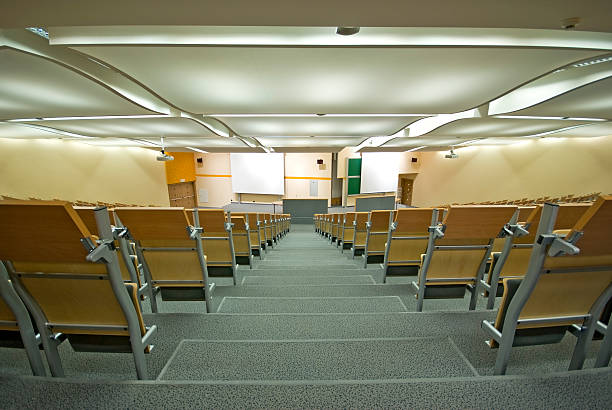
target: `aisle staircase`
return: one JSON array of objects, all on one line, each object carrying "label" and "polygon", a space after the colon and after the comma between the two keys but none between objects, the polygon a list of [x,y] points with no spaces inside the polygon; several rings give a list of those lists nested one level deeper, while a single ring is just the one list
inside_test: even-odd
[{"label": "aisle staircase", "polygon": [[496,351],[488,348],[480,324],[482,320],[494,318],[495,311],[485,311],[482,299],[476,311],[467,311],[468,300],[427,300],[424,313],[418,313],[410,278],[391,278],[388,284],[382,284],[382,268],[376,264],[364,269],[362,259],[351,259],[350,252],[340,253],[339,249],[314,232],[311,225],[292,225],[292,231],[251,268],[239,266],[239,286],[218,282],[213,301],[214,314],[203,314],[203,302],[160,302],[160,314],[145,314],[145,322],[158,325],[159,332],[153,351],[147,358],[150,372],[157,380],[153,382],[126,381],[135,378],[130,356],[120,354],[76,353],[64,342],[60,350],[68,380],[38,379],[26,376],[29,372],[23,351],[16,349],[0,349],[0,381],[4,407],[33,405],[44,401],[46,407],[163,407],[167,408],[204,407],[360,407],[364,408],[381,407],[549,407],[553,399],[556,407],[606,407],[611,401],[612,373],[609,368],[590,370],[595,351],[591,352],[583,372],[566,372],[575,339],[568,334],[561,344],[514,349],[507,376],[491,378]]}]

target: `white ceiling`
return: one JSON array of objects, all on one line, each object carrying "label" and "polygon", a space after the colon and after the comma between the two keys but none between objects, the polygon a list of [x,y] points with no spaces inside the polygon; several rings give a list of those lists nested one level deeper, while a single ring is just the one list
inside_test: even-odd
[{"label": "white ceiling", "polygon": [[435,114],[462,111],[482,104],[540,75],[572,62],[602,54],[593,50],[521,48],[457,48],[273,47],[98,46],[94,47],[78,47],[77,50],[100,59],[139,81],[182,109],[190,112],[210,115],[226,113],[287,113],[336,113]]},{"label": "white ceiling", "polygon": [[[185,151],[191,147],[213,152],[260,151],[271,148],[279,152],[333,152],[362,144],[364,151],[440,150],[463,144],[506,144],[521,136],[596,136],[610,133],[609,124],[596,119],[612,119],[612,53],[612,34],[578,31],[507,29],[363,28],[362,37],[341,37],[333,34],[334,27],[149,27],[51,27],[53,45],[22,29],[0,31],[0,120],[17,122],[0,123],[0,137],[25,138],[80,138],[93,145],[158,146],[162,135],[168,148]],[[138,103],[170,115],[152,115]],[[276,33],[285,36],[268,46],[266,42]],[[490,117],[487,113],[501,114],[506,118]],[[63,44],[81,43],[75,49]],[[553,117],[549,118],[521,118],[517,116]]]}]

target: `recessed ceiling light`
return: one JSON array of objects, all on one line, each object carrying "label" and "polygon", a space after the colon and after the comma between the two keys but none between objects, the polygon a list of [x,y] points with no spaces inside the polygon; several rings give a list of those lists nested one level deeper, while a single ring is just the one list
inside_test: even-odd
[{"label": "recessed ceiling light", "polygon": [[360,27],[343,26],[339,26],[338,28],[337,26],[336,34],[346,36],[354,35],[358,33],[360,31]]}]

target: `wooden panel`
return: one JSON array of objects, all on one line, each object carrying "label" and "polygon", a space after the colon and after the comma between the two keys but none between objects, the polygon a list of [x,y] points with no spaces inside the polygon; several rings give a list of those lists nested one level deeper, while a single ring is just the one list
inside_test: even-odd
[{"label": "wooden panel", "polygon": [[[122,310],[117,302],[109,281],[105,280],[91,280],[47,278],[22,278],[21,282],[43,310],[48,320],[53,323],[125,326],[127,329],[127,322]],[[128,331],[88,331],[65,328],[56,328],[55,331],[61,331],[67,333],[90,334],[127,335]],[[142,317],[140,317],[141,325],[141,332],[143,332]],[[140,316],[138,305],[136,307]]]},{"label": "wooden panel", "polygon": [[[407,265],[406,263],[394,262],[395,261],[415,260],[420,261],[421,254],[425,253],[427,249],[428,239],[415,239],[413,240],[392,240],[390,245],[389,254],[389,265]],[[419,262],[414,263],[418,266]]]},{"label": "wooden panel", "polygon": [[79,240],[92,236],[81,219],[68,202],[54,201],[14,201],[0,201],[0,259],[16,261],[47,262],[84,262],[87,252]]},{"label": "wooden panel", "polygon": [[345,242],[351,242],[353,241],[354,233],[354,227],[351,226],[353,225],[348,225],[344,228],[342,240]]},{"label": "wooden panel", "polygon": [[381,235],[370,235],[368,241],[368,255],[384,254],[385,250],[385,247],[387,239],[386,233]]},{"label": "wooden panel", "polygon": [[370,230],[373,232],[388,232],[389,227],[390,223],[390,215],[395,211],[382,210],[377,211],[371,211],[369,220],[371,224]]},{"label": "wooden panel", "polygon": [[581,255],[601,255],[610,254],[610,244],[612,241],[612,231],[610,228],[612,225],[612,196],[601,196],[581,217],[573,228],[574,231],[583,232],[584,236],[575,244],[580,248]]},{"label": "wooden panel", "polygon": [[209,209],[203,210],[199,209],[198,212],[200,226],[203,228],[203,236],[212,236],[206,233],[209,232],[223,232],[223,236],[227,236],[225,229],[226,216],[224,209]]},{"label": "wooden panel", "polygon": [[366,222],[368,221],[369,213],[367,212],[356,212],[355,214],[356,226],[357,231],[366,230]]},{"label": "wooden panel", "polygon": [[397,210],[395,221],[397,226],[393,234],[395,236],[406,236],[418,233],[418,235],[428,235],[428,229],[431,223],[432,214],[435,208],[405,208]]},{"label": "wooden panel", "polygon": [[[550,274],[541,276],[535,288],[520,314],[519,319],[535,318],[587,314],[595,301],[612,282],[612,270],[602,272],[591,272],[560,274]],[[534,327],[532,324],[518,327]],[[580,323],[580,321],[566,323]]]},{"label": "wooden panel", "polygon": [[[203,275],[196,251],[145,251],[144,256],[149,267],[153,281],[166,280],[192,280],[203,281]],[[202,284],[177,284],[173,285],[162,285],[165,286],[195,286],[202,287]]]},{"label": "wooden panel", "polygon": [[365,247],[366,237],[366,232],[364,231],[357,231],[355,237],[354,242],[354,246],[359,247]]},{"label": "wooden panel", "polygon": [[476,277],[479,266],[485,254],[485,250],[473,250],[449,251],[437,250],[433,254],[427,274],[427,279],[436,278],[457,278]]},{"label": "wooden panel", "polygon": [[347,212],[345,215],[345,224],[353,226],[352,225],[352,224],[355,219],[355,212]]},{"label": "wooden panel", "polygon": [[443,222],[446,225],[445,238],[451,239],[460,238],[492,238],[496,237],[504,225],[509,222],[517,208],[516,206],[451,206]]},{"label": "wooden panel", "polygon": [[184,208],[141,208],[121,207],[114,210],[115,214],[128,229],[134,238],[141,241],[154,239],[183,239],[187,240],[189,238],[186,227],[190,224]]}]

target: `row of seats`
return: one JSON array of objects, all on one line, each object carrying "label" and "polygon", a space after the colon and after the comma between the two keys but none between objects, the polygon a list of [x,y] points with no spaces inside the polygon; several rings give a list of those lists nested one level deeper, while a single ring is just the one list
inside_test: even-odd
[{"label": "row of seats", "polygon": [[105,207],[72,207],[68,202],[0,200],[0,326],[0,346],[25,347],[34,375],[46,375],[39,351],[42,345],[52,376],[62,377],[64,373],[56,347],[66,339],[75,351],[131,352],[133,356],[138,379],[148,379],[144,354],[150,352],[157,327],[145,325],[142,314],[142,303],[149,299],[153,313],[158,312],[156,295],[159,291],[163,300],[205,301],[206,311],[210,312],[214,283],[209,279],[221,276],[231,277],[236,285],[236,268],[240,262],[251,265],[253,254],[263,257],[268,246],[273,246],[290,230],[290,214],[225,213],[222,209],[149,208],[121,207],[110,210]]},{"label": "row of seats", "polygon": [[[555,197],[544,196],[533,199],[527,198],[523,198],[511,200],[510,199],[494,201],[472,202],[461,204],[452,204],[455,205],[508,205],[527,206],[548,203],[560,203],[593,202],[601,195],[601,191],[582,195],[576,195],[572,194]],[[447,207],[446,205],[440,207]]]},{"label": "row of seats", "polygon": [[612,352],[612,332],[607,332],[612,301],[612,196],[600,196],[593,204],[547,204],[528,207],[506,206],[451,206],[447,209],[429,208],[411,208],[340,214],[315,214],[315,231],[342,249],[352,249],[353,258],[361,253],[366,268],[368,263],[381,263],[386,281],[388,275],[417,275],[417,280],[411,284],[416,289],[417,311],[422,311],[424,299],[447,298],[464,298],[466,288],[471,294],[469,310],[475,309],[479,294],[485,295],[488,310],[493,308],[496,297],[502,297],[495,322],[484,321],[481,326],[490,338],[491,348],[499,348],[495,374],[504,374],[512,346],[558,343],[568,330],[579,338],[569,368],[578,369],[583,366],[587,347],[593,336],[604,338],[595,366],[607,366]]}]

